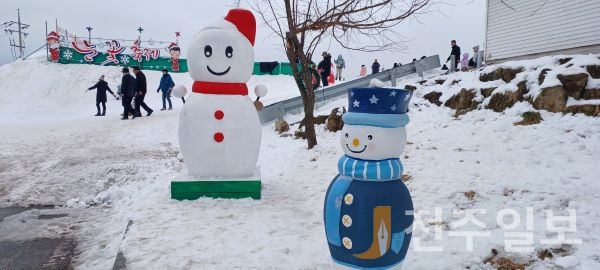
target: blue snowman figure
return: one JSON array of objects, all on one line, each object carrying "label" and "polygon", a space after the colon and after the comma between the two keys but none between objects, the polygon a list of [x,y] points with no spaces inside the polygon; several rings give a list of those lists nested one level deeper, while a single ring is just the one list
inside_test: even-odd
[{"label": "blue snowman figure", "polygon": [[400,268],[407,253],[411,238],[411,226],[413,222],[413,205],[409,191],[401,179],[403,167],[399,157],[403,153],[407,139],[406,126],[409,121],[407,109],[412,93],[406,90],[375,87],[371,88],[352,88],[348,90],[349,110],[342,116],[345,124],[342,130],[341,143],[345,155],[340,158],[338,164],[339,173],[332,181],[327,191],[324,206],[324,220],[327,239],[331,255],[335,262],[349,267],[363,269],[387,269],[395,266]]}]

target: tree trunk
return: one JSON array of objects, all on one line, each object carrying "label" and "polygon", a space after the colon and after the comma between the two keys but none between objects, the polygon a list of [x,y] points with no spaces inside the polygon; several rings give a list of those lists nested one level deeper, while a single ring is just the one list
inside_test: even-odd
[{"label": "tree trunk", "polygon": [[304,118],[306,123],[305,127],[305,131],[308,145],[308,149],[312,149],[317,143],[315,128],[314,105],[314,94],[312,100],[312,101],[307,102],[304,106],[305,118]]},{"label": "tree trunk", "polygon": [[[312,149],[317,143],[315,128],[314,108],[315,100],[315,96],[312,81],[312,75],[309,70],[307,57],[295,33],[296,29],[294,27],[290,2],[289,0],[285,0],[286,11],[289,29],[289,32],[286,33],[286,54],[291,65],[292,71],[303,101],[304,113],[305,131],[308,149]],[[298,61],[300,62],[301,70],[298,69]]]}]

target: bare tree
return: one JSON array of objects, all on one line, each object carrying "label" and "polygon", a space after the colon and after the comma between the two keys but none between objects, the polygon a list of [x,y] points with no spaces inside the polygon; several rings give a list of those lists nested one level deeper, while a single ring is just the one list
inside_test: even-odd
[{"label": "bare tree", "polygon": [[313,73],[309,65],[316,49],[323,41],[334,42],[347,49],[367,52],[385,50],[405,50],[405,42],[394,28],[405,20],[410,17],[428,12],[430,7],[435,4],[436,0],[300,0],[272,1],[268,0],[252,0],[251,5],[254,11],[258,13],[267,27],[271,29],[275,35],[280,37],[291,66],[294,77],[302,98],[304,107],[304,117],[303,122],[309,150],[317,144],[314,113],[315,97],[312,81]]}]

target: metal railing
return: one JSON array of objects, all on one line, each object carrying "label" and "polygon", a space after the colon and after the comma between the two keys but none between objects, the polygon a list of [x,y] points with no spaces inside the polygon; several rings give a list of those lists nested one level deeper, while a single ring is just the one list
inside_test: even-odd
[{"label": "metal railing", "polygon": [[[371,74],[367,76],[353,80],[338,83],[332,86],[319,89],[315,91],[315,103],[326,101],[343,95],[347,93],[347,89],[357,87],[367,87],[372,79],[378,79],[382,81],[391,81],[392,86],[396,87],[396,79],[413,74],[417,74],[423,78],[423,72],[440,67],[440,59],[438,55],[434,55],[396,68],[386,70],[376,74]],[[290,113],[299,112],[303,107],[302,98],[300,96],[285,100],[266,106],[259,113],[260,120],[262,124],[278,119],[282,119],[285,114]]]}]

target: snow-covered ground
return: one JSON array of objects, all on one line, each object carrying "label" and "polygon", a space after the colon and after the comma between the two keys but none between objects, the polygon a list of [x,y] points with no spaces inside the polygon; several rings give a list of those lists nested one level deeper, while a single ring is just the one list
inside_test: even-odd
[{"label": "snow-covered ground", "polygon": [[[79,113],[95,114],[95,90],[84,92],[96,83],[101,75],[105,75],[105,79],[115,94],[118,86],[121,82],[121,67],[106,67],[87,65],[66,65],[49,63],[45,61],[45,56],[39,56],[23,61],[18,61],[8,65],[0,66],[0,92],[5,96],[5,100],[0,108],[0,122],[5,123],[9,122],[18,123],[33,121],[52,121],[56,119],[61,122],[66,118],[70,119],[80,117]],[[248,83],[249,95],[252,99],[256,98],[253,89],[258,84],[266,84],[270,90],[269,94],[260,100],[266,105],[288,98],[299,96],[298,90],[288,86],[295,83],[292,76],[278,75],[276,76],[252,76]],[[148,84],[148,93],[145,101],[151,108],[160,109],[162,105],[161,94],[156,92],[163,72],[153,71],[144,71]],[[191,91],[192,80],[187,73],[170,73],[175,83],[185,85]],[[122,112],[121,103],[109,95],[107,106],[109,115],[117,115]],[[172,97],[174,108],[180,108],[182,104],[181,100]]]},{"label": "snow-covered ground", "polygon": [[[47,236],[72,235],[78,240],[75,269],[111,269],[118,250],[122,250],[130,269],[341,269],[329,259],[322,218],[323,204],[326,188],[337,172],[337,160],[342,153],[336,134],[317,127],[319,146],[307,151],[305,142],[276,134],[272,123],[265,124],[259,163],[262,169],[263,192],[261,200],[200,199],[195,201],[170,200],[169,183],[183,168],[177,138],[178,113],[182,103],[174,99],[175,109],[128,121],[119,121],[120,101],[109,100],[107,117],[95,117],[94,94],[84,92],[101,73],[107,75],[111,87],[116,85],[120,75],[117,68],[77,65],[65,66],[30,60],[0,67],[0,94],[6,98],[0,109],[1,150],[0,159],[0,206],[23,205],[57,205],[71,214],[67,221],[47,227]],[[533,110],[530,105],[520,103],[501,114],[479,109],[455,119],[450,109],[434,106],[416,94],[410,108],[411,123],[407,126],[409,143],[401,160],[410,179],[407,183],[416,209],[433,213],[422,219],[433,219],[434,208],[441,208],[441,220],[424,222],[430,233],[416,228],[404,269],[494,269],[483,263],[495,248],[502,256],[528,265],[532,269],[600,269],[600,230],[597,225],[600,220],[600,186],[597,182],[600,171],[600,121],[595,118],[541,112],[544,122],[531,126],[514,126],[523,111]],[[542,262],[536,252],[546,249],[558,249],[559,245],[541,244],[542,239],[558,237],[547,229],[546,217],[548,209],[558,216],[567,216],[572,209],[576,211],[576,232],[566,232],[567,239],[582,239],[582,244],[563,245],[561,254]],[[0,226],[0,241],[30,237],[28,230],[40,222],[30,211],[7,218]],[[270,87],[271,102],[297,94],[291,77],[254,77],[250,83],[263,83]],[[524,239],[504,236],[506,232],[532,232],[534,252],[505,253],[505,240]],[[514,230],[503,230],[495,219],[502,209],[513,209],[520,214],[520,223]],[[455,227],[466,214],[454,210],[469,211],[477,209],[487,211],[474,217],[487,225],[482,229],[472,223]],[[490,236],[475,237],[472,252],[466,249],[466,237],[456,235],[470,231]],[[333,107],[347,106],[344,97],[320,107],[319,114],[328,114]],[[146,72],[151,90],[158,83],[159,73]],[[174,74],[175,81],[189,87],[191,81],[186,74]],[[149,106],[160,108],[160,96],[150,92]],[[441,252],[418,251],[417,236],[421,247],[443,247]],[[532,229],[528,228],[527,211],[532,211]],[[133,222],[123,240],[124,230],[129,221]],[[441,230],[441,239],[436,239],[434,229]],[[464,193],[475,192],[472,200]],[[512,223],[508,214],[503,222]]]}]

